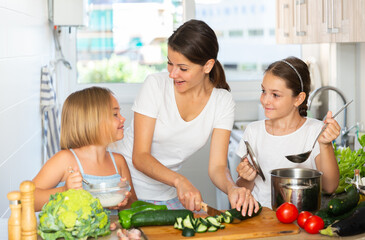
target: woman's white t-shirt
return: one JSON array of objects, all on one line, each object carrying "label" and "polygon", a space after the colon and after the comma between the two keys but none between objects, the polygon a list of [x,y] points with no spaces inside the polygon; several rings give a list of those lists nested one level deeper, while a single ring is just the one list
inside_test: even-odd
[{"label": "woman's white t-shirt", "polygon": [[[133,111],[156,119],[155,127],[151,149],[151,153],[158,161],[171,170],[176,171],[181,167],[183,161],[206,144],[214,128],[226,129],[230,131],[233,125],[235,104],[233,99],[231,93],[224,89],[214,88],[206,105],[200,114],[194,119],[188,122],[184,121],[181,117],[178,110],[175,99],[173,80],[168,77],[168,73],[156,73],[148,76],[145,81],[137,98],[136,99],[132,108]],[[176,197],[177,195],[175,188],[155,180],[151,178],[134,168],[132,161],[132,154],[134,133],[132,120],[131,126],[125,132],[125,138],[110,147],[124,156],[127,162],[131,173],[133,183],[138,199],[165,201]],[[203,172],[208,169],[202,169]]]},{"label": "woman's white t-shirt", "polygon": [[304,168],[317,169],[315,162],[315,158],[320,152],[318,143],[317,142],[309,158],[304,163],[293,163],[284,156],[297,154],[305,152],[311,149],[315,139],[321,130],[324,123],[316,119],[306,118],[305,123],[298,129],[294,132],[290,134],[282,136],[275,136],[268,133],[265,127],[265,120],[257,121],[248,125],[241,140],[238,148],[236,151],[237,155],[242,158],[247,153],[247,149],[244,141],[248,141],[253,150],[259,164],[264,174],[266,181],[264,181],[258,174],[254,181],[255,184],[252,193],[256,200],[260,202],[263,206],[271,208],[271,170],[282,168],[292,168],[299,167]]}]

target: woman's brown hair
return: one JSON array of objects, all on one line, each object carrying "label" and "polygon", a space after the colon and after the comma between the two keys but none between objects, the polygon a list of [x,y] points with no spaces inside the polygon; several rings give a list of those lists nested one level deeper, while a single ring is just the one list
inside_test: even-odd
[{"label": "woman's brown hair", "polygon": [[215,64],[209,74],[210,80],[215,88],[222,88],[230,91],[230,88],[226,80],[225,74],[222,66],[217,59],[219,48],[217,38],[214,32],[205,22],[198,20],[189,20],[182,25],[169,37],[168,41],[168,45],[175,51],[179,52],[192,62],[199,65],[204,66],[208,60],[213,59],[215,60]]},{"label": "woman's brown hair", "polygon": [[303,91],[306,95],[304,102],[298,107],[299,113],[302,116],[307,116],[307,110],[308,108],[307,103],[310,90],[311,81],[308,66],[305,62],[298,58],[294,57],[288,57],[288,58],[275,62],[269,65],[265,72],[266,73],[270,73],[284,80],[288,88],[292,90],[294,96],[298,96]]},{"label": "woman's brown hair", "polygon": [[112,142],[112,135],[110,125],[113,116],[112,105],[112,100],[111,98],[113,94],[109,89],[98,87],[91,87],[75,92],[68,96],[63,105],[61,120],[61,137],[60,139],[61,149],[77,148],[89,145],[103,145]]}]

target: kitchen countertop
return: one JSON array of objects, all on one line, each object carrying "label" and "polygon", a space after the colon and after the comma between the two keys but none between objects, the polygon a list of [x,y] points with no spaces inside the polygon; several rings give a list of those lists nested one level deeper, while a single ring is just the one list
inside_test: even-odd
[{"label": "kitchen countertop", "polygon": [[[282,236],[284,235],[274,237],[256,238],[254,239],[261,240],[265,239],[268,240],[305,240],[316,240],[333,240],[337,239],[348,240],[365,240],[365,233],[363,234],[347,237],[340,237],[342,238],[324,236],[319,234],[309,234],[302,230],[297,234],[290,235]],[[8,239],[7,234],[7,219],[5,218],[0,218],[0,240],[4,240]],[[111,235],[103,237],[98,238],[98,239],[103,240],[118,240],[118,238],[116,234],[116,230],[112,231]],[[117,216],[111,216],[111,221],[113,222],[117,222]],[[38,240],[42,240],[41,239],[38,235]],[[120,228],[119,222],[118,224],[118,228]],[[224,239],[222,238],[216,238],[219,239]],[[173,228],[172,225],[171,228]],[[220,230],[223,231],[225,230]]]},{"label": "kitchen countertop", "polygon": [[[299,233],[298,234],[284,235],[276,236],[272,237],[256,238],[253,239],[257,240],[264,240],[262,239],[269,240],[333,240],[337,239],[346,240],[365,240],[365,233],[353,236],[345,237],[331,237],[318,234],[310,234],[301,229]],[[97,239],[104,240],[110,240],[119,239],[116,235],[116,231],[113,231],[111,235],[99,238]],[[117,216],[112,216],[110,220],[114,222],[117,221]],[[226,238],[219,236],[216,237],[218,238],[208,238],[211,239],[226,239],[228,240],[230,238]],[[119,222],[118,224],[118,228],[120,228]],[[194,239],[194,237],[192,237],[188,239]],[[143,239],[148,240],[148,237]],[[223,230],[225,229],[221,230],[219,231],[225,231]],[[173,226],[170,227],[173,228]]]}]

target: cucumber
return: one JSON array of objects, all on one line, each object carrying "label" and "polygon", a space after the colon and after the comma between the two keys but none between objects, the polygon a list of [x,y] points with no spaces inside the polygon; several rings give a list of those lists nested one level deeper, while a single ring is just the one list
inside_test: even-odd
[{"label": "cucumber", "polygon": [[321,209],[316,212],[315,215],[316,215],[322,218],[324,222],[324,227],[326,227],[333,223],[334,222],[334,218],[329,212],[329,208],[327,207],[322,209]]},{"label": "cucumber", "polygon": [[131,226],[135,227],[150,226],[175,225],[174,224],[176,219],[179,218],[186,218],[186,216],[191,216],[189,217],[193,218],[193,212],[189,210],[183,209],[179,209],[177,210],[165,210],[145,211],[137,213],[134,214],[131,219]]},{"label": "cucumber", "polygon": [[168,209],[167,208],[166,205],[143,205],[145,206],[141,206],[133,208],[123,210],[118,213],[120,223],[123,228],[128,229],[131,227],[131,219],[134,214],[145,211],[164,210]]},{"label": "cucumber", "polygon": [[214,232],[218,230],[218,228],[212,225],[212,226],[209,227],[207,231],[210,232]]},{"label": "cucumber", "polygon": [[219,228],[221,224],[217,218],[211,216],[207,216],[209,217],[206,217],[206,220],[213,226],[217,228]]},{"label": "cucumber", "polygon": [[201,223],[200,223],[196,226],[195,231],[198,233],[202,233],[207,231],[208,229],[209,228],[205,225]]},{"label": "cucumber", "polygon": [[325,224],[324,228],[325,228],[335,222],[341,220],[345,219],[349,217],[354,213],[356,209],[363,207],[365,207],[365,202],[360,202],[356,207],[341,215],[337,216],[335,216],[331,215],[328,208],[321,209],[314,214],[322,218]]},{"label": "cucumber", "polygon": [[195,225],[195,221],[194,221],[193,217],[192,217],[189,215],[187,215],[183,220],[182,224],[184,228],[187,228],[194,229]]},{"label": "cucumber", "polygon": [[182,217],[178,217],[178,219],[177,217],[174,225],[174,228],[181,230],[183,229],[183,218]]},{"label": "cucumber", "polygon": [[131,205],[130,208],[134,208],[147,205],[155,205],[155,204],[139,200],[134,201]]},{"label": "cucumber", "polygon": [[335,236],[353,236],[353,235],[365,233],[365,207],[360,207],[355,210],[351,216],[342,220],[336,222],[329,226],[325,229],[320,230],[320,233],[324,235]]},{"label": "cucumber", "polygon": [[187,237],[191,237],[195,235],[195,230],[193,229],[188,228],[184,228],[182,232],[182,236]]},{"label": "cucumber", "polygon": [[338,216],[343,214],[354,208],[357,204],[360,198],[359,194],[354,186],[351,186],[348,190],[345,195],[332,198],[329,202],[328,204],[329,212],[334,216]]},{"label": "cucumber", "polygon": [[212,226],[211,225],[206,219],[202,218],[200,218],[200,222],[208,227]]},{"label": "cucumber", "polygon": [[226,211],[226,213],[222,213],[224,223],[232,223],[233,219],[233,218],[230,212]]},{"label": "cucumber", "polygon": [[242,213],[241,212],[236,210],[235,208],[228,210],[225,212],[226,214],[239,219],[241,220],[245,220],[256,216],[259,215],[262,210],[262,207],[260,203],[258,203],[259,205],[259,209],[256,214],[254,211],[251,216],[248,216],[248,214],[246,211],[246,216],[242,216]]}]

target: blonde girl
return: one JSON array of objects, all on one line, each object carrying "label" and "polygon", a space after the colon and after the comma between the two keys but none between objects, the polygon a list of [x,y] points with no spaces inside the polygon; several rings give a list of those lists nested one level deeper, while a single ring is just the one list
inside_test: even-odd
[{"label": "blonde girl", "polygon": [[93,184],[101,182],[129,181],[131,189],[127,194],[125,200],[110,209],[119,209],[130,205],[136,198],[128,166],[123,156],[119,154],[107,151],[107,145],[124,137],[124,126],[125,118],[121,116],[119,104],[113,94],[109,89],[97,87],[92,87],[72,93],[65,101],[63,107],[61,121],[61,150],[48,160],[37,175],[33,180],[36,186],[35,195],[35,208],[38,212],[48,200],[50,195],[70,189],[81,189],[85,187],[82,177]]}]

